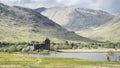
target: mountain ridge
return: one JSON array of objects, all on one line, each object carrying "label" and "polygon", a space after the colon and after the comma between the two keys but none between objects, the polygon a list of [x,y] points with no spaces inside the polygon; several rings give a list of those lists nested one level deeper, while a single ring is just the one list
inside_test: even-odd
[{"label": "mountain ridge", "polygon": [[111,14],[107,12],[100,10],[85,9],[83,8],[67,7],[57,7],[53,8],[49,8],[44,11],[40,12],[41,14],[45,16],[59,24],[63,27],[70,31],[76,31],[74,32],[79,31],[85,29],[90,29],[95,28],[103,24],[104,24],[110,20],[114,18],[114,15]]},{"label": "mountain ridge", "polygon": [[40,12],[40,13],[46,16],[50,19],[61,25],[63,27],[70,31],[74,31],[76,33],[81,36],[90,38],[95,40],[104,41],[108,40],[113,42],[117,42],[120,41],[120,32],[119,34],[120,30],[119,31],[120,27],[119,25],[120,19],[120,14],[112,14],[105,11],[99,10],[86,9],[82,8],[68,7],[57,7],[55,8],[51,8],[44,10],[46,11]]},{"label": "mountain ridge", "polygon": [[54,22],[46,17],[31,9],[27,8],[20,7],[16,6],[9,6],[6,8],[7,5],[1,4],[0,5],[3,5],[2,7],[0,6],[0,27],[1,25],[0,32],[0,41],[16,41],[14,42],[18,41],[22,41],[35,40],[39,41],[41,37],[41,39],[42,39],[46,37],[54,38],[64,40],[74,40],[79,41],[90,42],[94,40],[92,40],[78,35],[73,32],[67,31],[67,30],[63,28],[59,25]]}]

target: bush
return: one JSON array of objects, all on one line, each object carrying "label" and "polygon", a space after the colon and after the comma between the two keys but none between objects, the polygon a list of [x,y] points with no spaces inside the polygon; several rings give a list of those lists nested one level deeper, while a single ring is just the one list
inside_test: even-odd
[{"label": "bush", "polygon": [[22,51],[22,49],[26,47],[25,45],[19,45],[16,47],[17,51]]},{"label": "bush", "polygon": [[0,52],[4,52],[4,49],[2,48],[1,47]]},{"label": "bush", "polygon": [[23,52],[27,52],[31,49],[28,47],[27,48],[23,48],[22,51]]},{"label": "bush", "polygon": [[106,55],[108,61],[111,61],[110,56],[114,56],[114,52],[112,51],[108,51]]},{"label": "bush", "polygon": [[8,52],[12,53],[10,52],[16,52],[17,50],[16,46],[14,45],[13,45],[8,48]]}]

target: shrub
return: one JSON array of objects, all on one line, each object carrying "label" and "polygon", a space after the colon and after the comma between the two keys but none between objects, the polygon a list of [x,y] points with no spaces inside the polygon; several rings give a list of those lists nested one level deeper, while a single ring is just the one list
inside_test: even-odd
[{"label": "shrub", "polygon": [[114,56],[114,52],[112,51],[108,51],[106,56],[108,61],[111,61],[110,56]]},{"label": "shrub", "polygon": [[22,51],[22,49],[26,47],[25,45],[19,45],[16,47],[17,51]]},{"label": "shrub", "polygon": [[14,45],[13,45],[9,47],[8,50],[9,53],[14,52],[18,51],[17,50],[16,46]]}]

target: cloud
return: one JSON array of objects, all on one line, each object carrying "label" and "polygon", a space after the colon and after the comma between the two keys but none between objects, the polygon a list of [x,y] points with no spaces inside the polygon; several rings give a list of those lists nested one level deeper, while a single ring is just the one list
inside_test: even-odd
[{"label": "cloud", "polygon": [[108,11],[115,13],[120,13],[120,0],[100,0],[102,1],[98,1],[99,7],[100,8],[101,8]]},{"label": "cloud", "polygon": [[120,0],[0,0],[0,2],[1,2],[5,4],[13,6],[14,5],[25,7],[32,8],[47,7],[47,8],[52,7],[62,7],[71,6],[83,8],[85,8],[98,9],[105,10],[111,12],[118,13],[116,12],[120,12],[120,6],[119,8],[120,4]]}]

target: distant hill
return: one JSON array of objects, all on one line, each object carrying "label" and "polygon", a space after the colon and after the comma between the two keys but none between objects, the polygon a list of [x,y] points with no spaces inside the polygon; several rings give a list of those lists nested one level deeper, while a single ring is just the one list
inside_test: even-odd
[{"label": "distant hill", "polygon": [[105,41],[107,40],[115,42],[119,42],[120,40],[120,15],[118,14],[111,14],[107,12],[100,10],[85,9],[81,8],[67,7],[57,7],[55,8],[50,8],[45,10],[39,13],[41,13],[41,14],[46,16],[50,19],[61,25],[63,27],[70,31],[73,31],[77,33],[78,35],[90,38],[96,40]]},{"label": "distant hill", "polygon": [[93,29],[102,25],[106,23],[115,17],[114,16],[114,15],[111,14],[107,12],[99,10],[86,9],[82,8],[68,7],[58,7],[54,8],[50,8],[43,11],[42,12],[40,11],[41,14],[46,16],[50,19],[59,24],[63,27],[70,31],[75,31],[75,32],[88,29]]},{"label": "distant hill", "polygon": [[67,31],[67,30],[63,28],[59,25],[55,23],[51,20],[35,11],[31,9],[15,6],[11,7],[12,6],[3,5],[5,4],[0,3],[0,41],[17,42],[29,41],[34,40],[40,41],[41,40],[45,40],[43,39],[47,37],[53,40],[69,40],[80,41],[89,42],[94,41],[89,39],[78,35],[73,32]]},{"label": "distant hill", "polygon": [[48,8],[41,7],[41,8],[34,9],[35,11],[40,12],[44,11]]},{"label": "distant hill", "polygon": [[93,39],[100,40],[105,40],[103,41],[107,40],[116,42],[120,42],[120,16],[117,16],[117,17],[113,19],[113,20],[102,26],[91,32],[93,34],[89,34],[88,37]]}]

